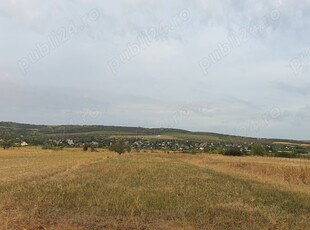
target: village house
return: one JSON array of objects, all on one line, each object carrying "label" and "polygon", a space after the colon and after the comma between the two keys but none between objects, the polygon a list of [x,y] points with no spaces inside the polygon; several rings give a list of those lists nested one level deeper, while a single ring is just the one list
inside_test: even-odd
[{"label": "village house", "polygon": [[21,146],[22,147],[28,146],[28,143],[24,141],[20,144]]},{"label": "village house", "polygon": [[74,141],[71,139],[67,139],[67,141],[68,145],[73,146],[74,145]]}]

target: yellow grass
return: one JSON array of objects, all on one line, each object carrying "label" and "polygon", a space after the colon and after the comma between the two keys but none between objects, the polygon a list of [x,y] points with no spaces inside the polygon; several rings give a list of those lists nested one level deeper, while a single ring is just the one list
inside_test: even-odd
[{"label": "yellow grass", "polygon": [[253,156],[245,157],[230,157],[219,155],[202,154],[197,156],[185,155],[180,156],[180,159],[188,163],[233,175],[240,176],[249,179],[278,186],[279,186],[285,190],[289,190],[303,192],[310,194],[310,160],[300,159],[273,158],[265,157],[257,157]]},{"label": "yellow grass", "polygon": [[310,229],[309,161],[304,160],[255,157],[227,157],[215,155],[194,155],[155,153],[133,153],[120,156],[114,153],[102,150],[98,152],[85,152],[74,149],[68,149],[61,151],[42,150],[37,148],[23,148],[4,151],[0,149],[0,229],[147,229]]}]

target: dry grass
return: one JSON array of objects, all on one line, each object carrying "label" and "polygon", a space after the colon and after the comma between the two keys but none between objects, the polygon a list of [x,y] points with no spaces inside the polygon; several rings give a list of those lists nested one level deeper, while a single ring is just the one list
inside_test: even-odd
[{"label": "dry grass", "polygon": [[207,168],[232,175],[234,175],[253,180],[274,185],[279,186],[285,190],[289,190],[307,193],[310,194],[310,160],[302,159],[271,158],[263,157],[230,157],[219,155],[213,155],[204,154],[196,156],[183,155],[179,158],[188,163]]},{"label": "dry grass", "polygon": [[[93,153],[76,150],[66,150],[56,152],[28,149],[0,150],[0,229],[161,229],[309,229],[310,215],[310,197],[307,189],[302,186],[302,181],[310,179],[305,173],[305,179],[296,179],[300,174],[292,175],[292,182],[299,186],[302,192],[297,192],[284,185],[280,190],[276,186],[281,174],[268,174],[272,179],[267,183],[261,183],[266,176],[256,164],[262,164],[273,172],[285,166],[291,168],[293,173],[300,163],[295,160],[288,160],[264,158],[237,158],[217,156],[152,153],[136,153],[119,156],[115,154],[103,151]],[[251,171],[258,176],[243,176]],[[308,168],[308,161],[304,164]]]}]

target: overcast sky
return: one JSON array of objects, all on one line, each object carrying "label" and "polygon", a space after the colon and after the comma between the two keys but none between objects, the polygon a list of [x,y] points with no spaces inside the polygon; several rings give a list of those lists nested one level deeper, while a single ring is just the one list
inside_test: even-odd
[{"label": "overcast sky", "polygon": [[190,0],[77,0],[73,1],[55,0],[0,0],[0,120],[40,124],[92,124],[179,128],[197,131],[205,131],[249,136],[303,139],[310,140],[310,0],[304,0]]}]

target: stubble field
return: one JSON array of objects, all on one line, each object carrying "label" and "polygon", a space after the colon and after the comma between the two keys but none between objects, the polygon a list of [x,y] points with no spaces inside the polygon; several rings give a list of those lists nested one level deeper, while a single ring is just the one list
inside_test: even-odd
[{"label": "stubble field", "polygon": [[75,149],[67,149],[60,151],[42,150],[38,148],[20,148],[22,149],[0,150],[0,229],[162,229],[310,229],[310,160],[257,157],[229,157],[205,154],[189,155],[177,153],[144,152],[119,155],[103,150],[96,152],[85,152]]}]

